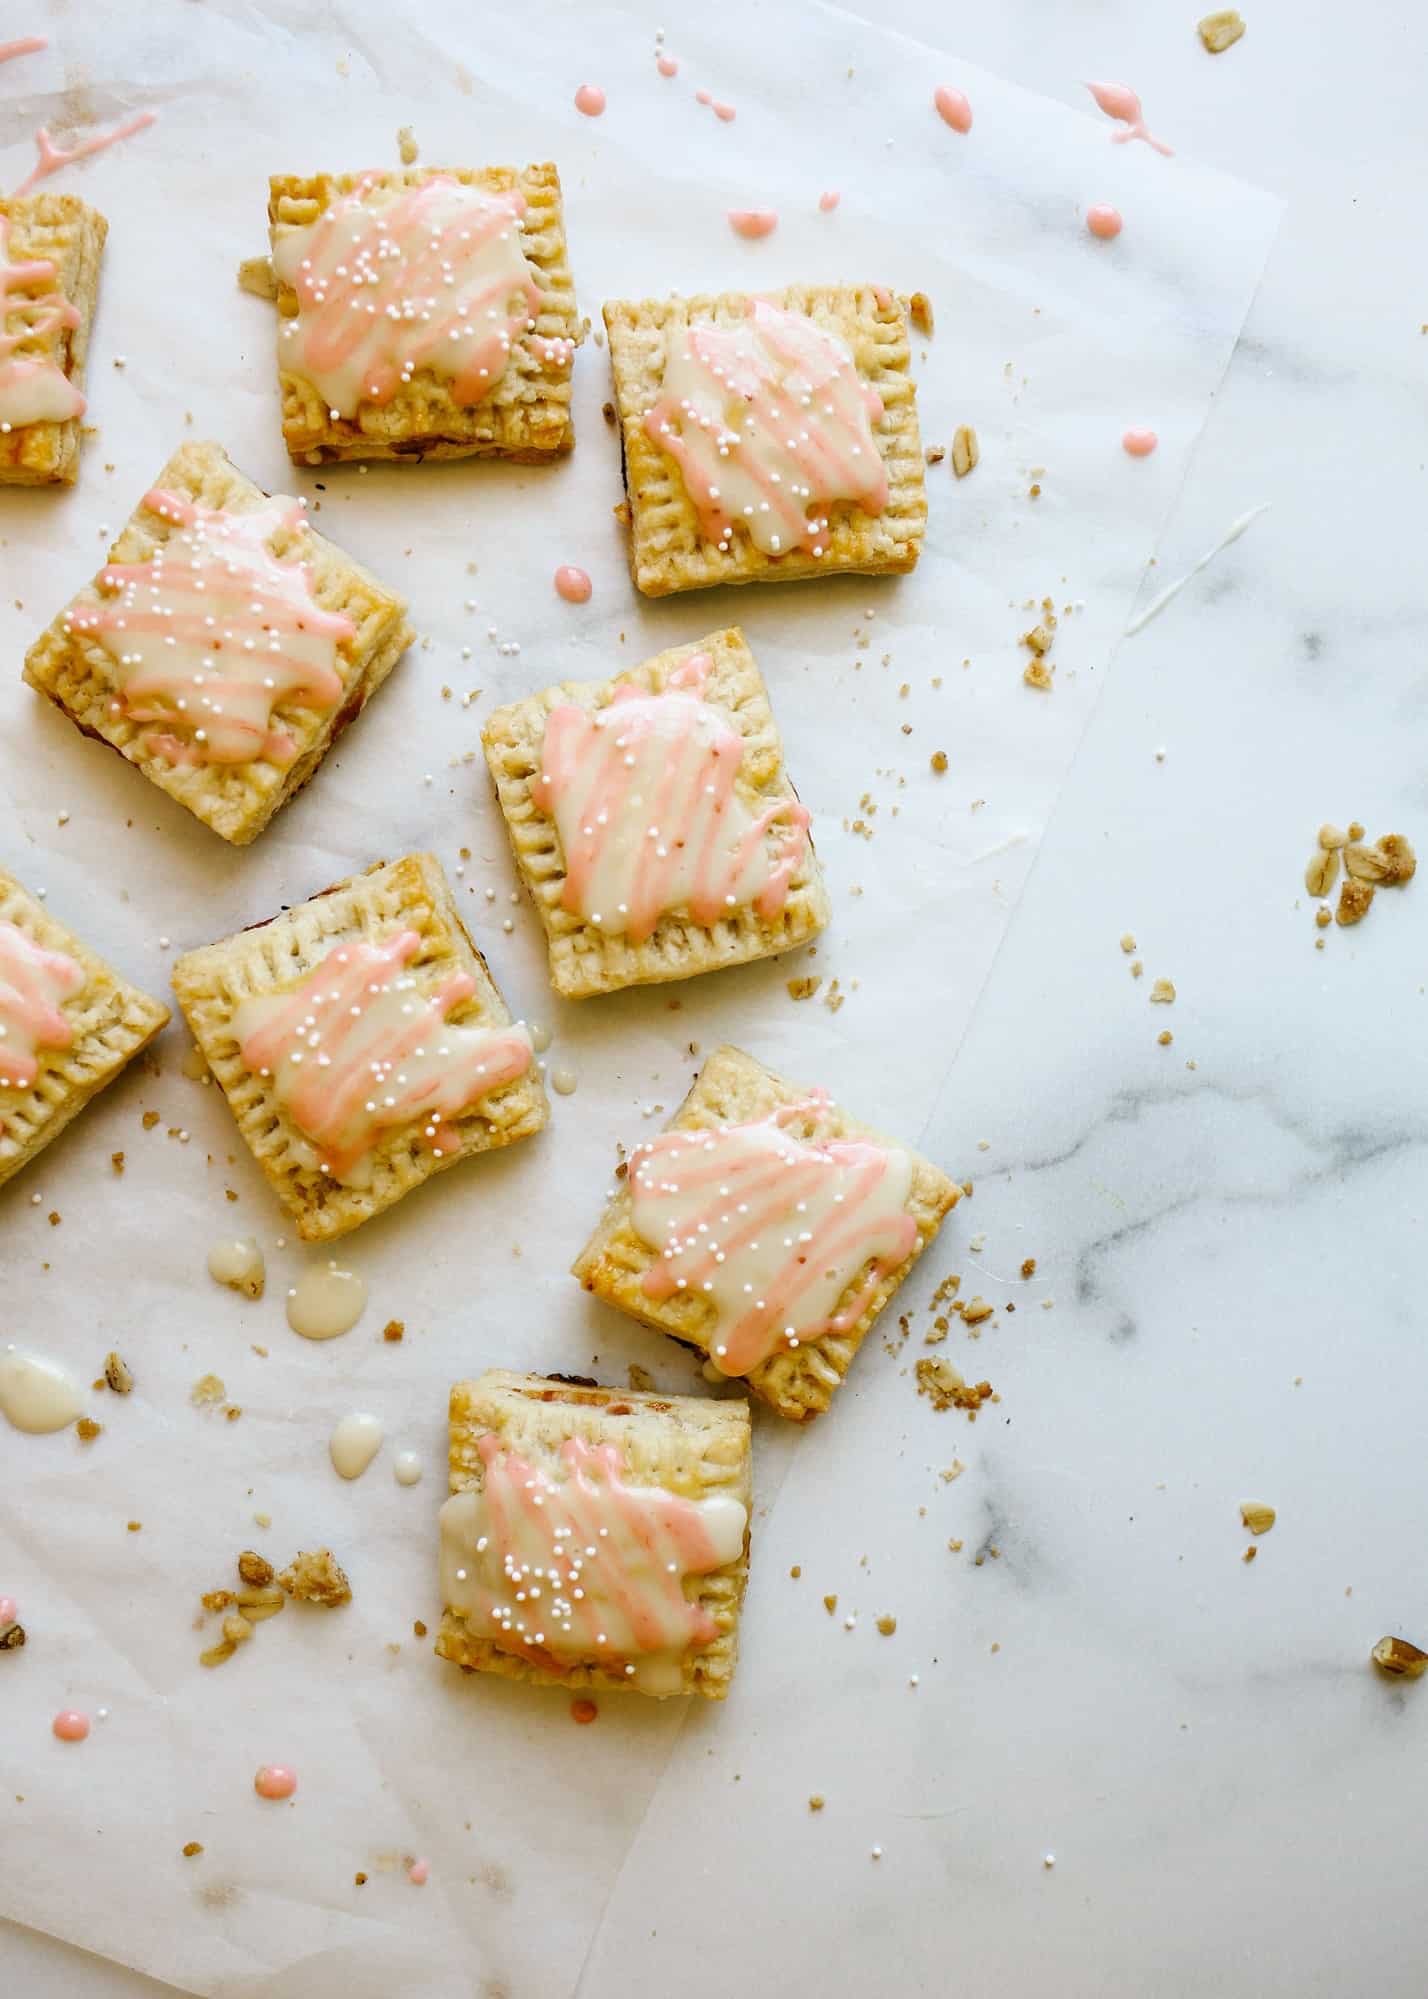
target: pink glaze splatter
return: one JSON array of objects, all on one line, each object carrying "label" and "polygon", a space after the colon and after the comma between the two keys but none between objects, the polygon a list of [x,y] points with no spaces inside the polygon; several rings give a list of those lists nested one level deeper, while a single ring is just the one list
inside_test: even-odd
[{"label": "pink glaze splatter", "polygon": [[576,91],[574,101],[577,109],[587,116],[594,117],[601,115],[606,107],[606,96],[604,90],[598,85],[584,83]]},{"label": "pink glaze splatter", "polygon": [[0,44],[0,63],[41,51],[49,46],[45,37],[31,36]]},{"label": "pink glaze splatter", "polygon": [[7,1596],[0,1596],[0,1626],[8,1625],[15,1622],[17,1617],[17,1605],[14,1599]]},{"label": "pink glaze splatter", "polygon": [[1117,209],[1107,204],[1096,204],[1087,210],[1086,225],[1091,234],[1101,240],[1112,240],[1120,234],[1123,227],[1123,218]]},{"label": "pink glaze splatter", "polygon": [[426,1885],[429,1877],[430,1863],[426,1858],[419,1858],[413,1862],[408,1871],[408,1879],[411,1884],[419,1887]]},{"label": "pink glaze splatter", "polygon": [[588,602],[592,594],[592,584],[589,575],[581,568],[569,565],[561,565],[554,573],[554,586],[557,593],[564,601],[575,604]]},{"label": "pink glaze splatter", "polygon": [[255,1774],[254,1787],[257,1794],[267,1800],[280,1801],[291,1798],[297,1787],[296,1773],[286,1765],[262,1765]]},{"label": "pink glaze splatter", "polygon": [[76,1710],[63,1710],[56,1715],[52,1723],[52,1732],[60,1740],[70,1742],[80,1742],[88,1737],[91,1725],[88,1716]]},{"label": "pink glaze splatter", "polygon": [[1111,134],[1113,142],[1123,143],[1140,138],[1163,156],[1173,156],[1173,148],[1153,136],[1144,121],[1141,103],[1136,92],[1124,83],[1090,83],[1086,85],[1098,106],[1105,114],[1121,123],[1125,128]]},{"label": "pink glaze splatter", "polygon": [[973,122],[973,113],[968,99],[963,92],[953,87],[944,84],[936,87],[933,97],[934,104],[943,121],[952,129],[961,134],[969,133]]},{"label": "pink glaze splatter", "polygon": [[778,217],[775,211],[734,210],[728,212],[728,220],[735,233],[747,239],[754,240],[761,239],[773,233],[777,225]]},{"label": "pink glaze splatter", "polygon": [[1121,440],[1124,451],[1134,457],[1145,457],[1154,452],[1158,443],[1158,437],[1156,431],[1146,428],[1132,428],[1125,432]]},{"label": "pink glaze splatter", "polygon": [[709,91],[702,89],[696,92],[696,101],[712,109],[716,117],[723,122],[733,122],[737,115],[735,107],[726,102],[715,99]]},{"label": "pink glaze splatter", "polygon": [[657,58],[657,68],[660,75],[667,78],[675,76],[678,72],[678,60],[666,54],[660,54]]},{"label": "pink glaze splatter", "polygon": [[840,192],[833,190],[829,190],[821,194],[819,201],[819,209],[825,213],[830,213],[838,208],[841,198]]},{"label": "pink glaze splatter", "polygon": [[156,114],[145,111],[109,132],[95,135],[71,148],[55,146],[47,127],[40,127],[35,136],[38,158],[30,174],[15,191],[16,198],[25,194],[40,181],[69,164],[92,155],[149,127],[154,123]]}]

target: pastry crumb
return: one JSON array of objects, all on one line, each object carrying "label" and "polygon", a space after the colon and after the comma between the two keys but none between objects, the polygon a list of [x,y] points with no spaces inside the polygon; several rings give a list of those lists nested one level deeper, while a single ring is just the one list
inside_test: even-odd
[{"label": "pastry crumb", "polygon": [[1149,997],[1151,1004],[1173,1004],[1176,999],[1176,988],[1170,979],[1161,977],[1154,980]]},{"label": "pastry crumb", "polygon": [[405,1326],[402,1320],[392,1319],[384,1326],[382,1336],[385,1343],[399,1343],[404,1339]]},{"label": "pastry crumb", "polygon": [[1038,1261],[1033,1257],[1025,1258],[1020,1267],[1020,1275],[1023,1280],[1028,1280],[1035,1276]]},{"label": "pastry crumb", "polygon": [[110,1390],[119,1395],[127,1395],[133,1390],[134,1379],[131,1371],[118,1353],[112,1350],[105,1356],[104,1369],[104,1379]]},{"label": "pastry crumb", "polygon": [[825,1798],[820,1794],[811,1794],[808,1800],[808,1809],[813,1812],[821,1812],[825,1806]]},{"label": "pastry crumb", "polygon": [[1375,888],[1372,883],[1350,877],[1343,882],[1334,918],[1340,927],[1350,927],[1359,923],[1367,913],[1375,895]]},{"label": "pastry crumb", "polygon": [[102,1425],[90,1418],[85,1417],[78,1420],[75,1426],[76,1432],[81,1441],[88,1443],[93,1441],[101,1434]]},{"label": "pastry crumb", "polygon": [[823,1596],[822,1602],[826,1612],[830,1617],[836,1613],[838,1602],[837,1594]]},{"label": "pastry crumb", "polygon": [[1202,44],[1208,52],[1217,54],[1226,51],[1246,33],[1246,23],[1235,9],[1225,9],[1209,14],[1199,21],[1197,31]]},{"label": "pastry crumb", "polygon": [[787,981],[787,991],[792,999],[800,1001],[813,997],[819,989],[822,982],[820,977],[806,976]]},{"label": "pastry crumb", "polygon": [[125,1169],[125,1153],[120,1150],[111,1153],[111,1166],[116,1175],[122,1175]]},{"label": "pastry crumb", "polygon": [[418,1619],[413,1622],[413,1635],[419,1639],[428,1635],[428,1628],[424,1621]]},{"label": "pastry crumb", "polygon": [[405,167],[415,164],[420,154],[411,126],[401,126],[397,133],[397,143],[400,160]]},{"label": "pastry crumb", "polygon": [[1052,691],[1054,684],[1052,673],[1040,658],[1034,658],[1025,666],[1022,677],[1025,684],[1040,691]]},{"label": "pastry crumb", "polygon": [[1123,953],[1127,955],[1133,954],[1137,947],[1136,939],[1132,933],[1126,932],[1120,937],[1120,947]]},{"label": "pastry crumb", "polygon": [[315,1602],[325,1607],[334,1607],[350,1602],[352,1594],[348,1579],[328,1548],[311,1552],[299,1552],[287,1568],[278,1575],[278,1582],[288,1595],[299,1601]]},{"label": "pastry crumb", "polygon": [[1393,1677],[1416,1679],[1428,1671],[1428,1654],[1406,1639],[1385,1635],[1373,1648],[1371,1656],[1374,1664],[1383,1672]]},{"label": "pastry crumb", "polygon": [[965,1410],[973,1421],[982,1403],[992,1396],[991,1384],[986,1381],[972,1385],[967,1384],[961,1374],[944,1356],[918,1359],[914,1369],[918,1394],[927,1396],[939,1413],[953,1407]]},{"label": "pastry crumb", "polygon": [[1256,1559],[1258,1551],[1257,1547],[1252,1544],[1243,1551],[1242,1559],[1246,1564],[1251,1563]]},{"label": "pastry crumb", "polygon": [[263,1586],[273,1583],[275,1572],[272,1563],[253,1550],[243,1550],[237,1558],[238,1572],[243,1581],[254,1586]]},{"label": "pastry crumb", "polygon": [[202,1376],[194,1383],[190,1391],[190,1402],[197,1407],[213,1406],[226,1402],[227,1396],[226,1386],[220,1378],[214,1374],[210,1373]]},{"label": "pastry crumb", "polygon": [[269,256],[257,256],[240,261],[237,272],[237,283],[239,288],[252,295],[272,301],[276,299],[278,290],[276,276]]},{"label": "pastry crumb", "polygon": [[204,1848],[200,1842],[194,1841],[188,1841],[181,1849],[183,1857],[192,1859],[203,1854]]},{"label": "pastry crumb", "polygon": [[911,323],[916,330],[928,336],[933,336],[935,329],[934,314],[930,298],[923,291],[916,291],[911,296],[909,304],[909,315]]},{"label": "pastry crumb", "polygon": [[876,1626],[879,1633],[887,1638],[895,1634],[897,1627],[897,1621],[895,1616],[888,1614],[877,1617]]},{"label": "pastry crumb", "polygon": [[1157,1041],[1158,1045],[1163,1047],[1170,1046],[1173,1042],[1173,1033],[1169,1030],[1162,1030],[1157,1036]]}]

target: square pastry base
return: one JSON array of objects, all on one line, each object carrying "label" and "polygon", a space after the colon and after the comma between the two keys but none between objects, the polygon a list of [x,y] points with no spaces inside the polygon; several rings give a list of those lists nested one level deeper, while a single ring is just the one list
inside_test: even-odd
[{"label": "square pastry base", "polygon": [[[450,1484],[452,1495],[483,1488],[487,1471],[480,1440],[490,1437],[556,1483],[568,1476],[561,1450],[571,1438],[595,1449],[614,1446],[629,1489],[656,1486],[682,1500],[697,1502],[725,1496],[751,1511],[751,1434],[748,1404],[741,1399],[717,1400],[610,1389],[573,1381],[492,1370],[477,1380],[456,1382],[450,1396]],[[676,1680],[666,1691],[724,1699],[736,1662],[739,1617],[748,1569],[748,1531],[737,1556],[720,1568],[685,1578],[685,1597],[711,1620],[714,1633],[665,1667]],[[491,1637],[471,1629],[465,1615],[447,1605],[435,1647],[439,1655],[465,1669],[566,1688],[647,1691],[618,1664],[604,1665],[596,1658],[544,1663],[498,1647]]]},{"label": "square pastry base", "polygon": [[[26,655],[24,678],[58,707],[82,732],[108,744],[221,837],[238,846],[254,840],[278,810],[308,782],[329,750],[388,676],[413,638],[402,600],[387,590],[368,571],[310,528],[301,537],[301,558],[308,566],[314,599],[321,610],[349,618],[356,635],[337,642],[334,665],[343,690],[335,706],[323,712],[285,700],[274,705],[273,720],[296,744],[295,760],[284,764],[261,758],[242,763],[184,763],[156,752],[154,723],[132,719],[122,708],[111,656],[94,634],[66,629],[71,612],[115,601],[94,579],[54,621]],[[269,496],[236,469],[216,443],[190,443],[180,448],[159,473],[153,487],[210,510],[241,516],[264,507]],[[109,563],[149,563],[187,530],[140,503],[110,551]],[[294,534],[281,528],[268,544],[282,558],[294,552]]]},{"label": "square pastry base", "polygon": [[460,1141],[438,1153],[422,1137],[422,1118],[380,1131],[371,1153],[370,1185],[346,1186],[316,1165],[312,1150],[279,1098],[272,1080],[252,1072],[243,1061],[234,1022],[239,1009],[251,997],[288,993],[342,944],[385,942],[404,930],[418,933],[420,946],[404,968],[427,996],[455,973],[472,978],[476,992],[452,1011],[451,1024],[492,1029],[509,1025],[512,1016],[463,925],[446,879],[434,855],[419,853],[369,869],[234,937],[187,953],[174,966],[173,987],[199,1048],[225,1095],[245,1141],[304,1240],[319,1241],[342,1235],[389,1207],[427,1179],[460,1161],[528,1137],[543,1127],[549,1114],[544,1090],[534,1064],[521,1078],[448,1119]]},{"label": "square pastry base", "polygon": [[[907,1259],[875,1284],[857,1320],[844,1331],[804,1339],[797,1348],[775,1352],[744,1376],[748,1389],[793,1421],[807,1420],[827,1409],[866,1335],[960,1197],[960,1188],[932,1163],[908,1151],[913,1173],[906,1207],[917,1226],[917,1240]],[[608,1204],[604,1217],[572,1268],[587,1290],[633,1317],[708,1355],[716,1333],[714,1305],[694,1289],[656,1300],[643,1289],[641,1279],[660,1262],[661,1251],[637,1234],[627,1178]],[[727,1045],[713,1052],[666,1130],[704,1130],[765,1119],[782,1108],[809,1104],[810,1090],[784,1080],[741,1051]],[[862,1138],[892,1149],[897,1144],[830,1103],[804,1111],[784,1127],[789,1135],[813,1143]],[[849,1309],[863,1292],[871,1270],[871,1259],[847,1286],[830,1317]]]},{"label": "square pastry base", "polygon": [[[42,261],[54,266],[56,291],[76,309],[78,324],[58,328],[40,343],[22,346],[19,358],[49,357],[77,390],[83,387],[90,334],[98,295],[100,265],[108,228],[105,217],[73,195],[40,192],[0,199],[0,265]],[[73,483],[78,472],[83,414],[63,420],[22,425],[0,436],[0,484]],[[41,297],[38,292],[0,296],[0,329],[13,335],[20,328],[19,300]]]},{"label": "square pastry base", "polygon": [[[37,1048],[38,1073],[27,1087],[0,1086],[0,1185],[7,1181],[47,1146],[102,1088],[162,1029],[171,1016],[168,1008],[122,979],[5,871],[0,869],[0,931],[9,925],[42,951],[61,954],[75,963],[84,975],[84,984],[63,1000],[61,1009],[74,1037],[67,1048]],[[4,974],[5,958],[0,954],[0,982]]]},{"label": "square pastry base", "polygon": [[[455,402],[448,381],[423,368],[387,404],[360,402],[352,418],[334,415],[315,385],[281,362],[279,368],[284,441],[294,462],[310,465],[350,460],[500,457],[538,464],[569,452],[575,440],[569,402],[574,349],[583,337],[567,255],[560,180],[553,163],[511,167],[392,170],[388,172],[274,176],[270,181],[270,237],[274,250],[293,229],[310,227],[332,204],[364,187],[380,199],[441,177],[494,194],[519,191],[527,203],[521,222],[522,248],[543,294],[534,327],[515,340],[507,370],[491,394],[475,406]],[[297,293],[279,281],[275,286],[278,310],[284,325],[298,312]]]},{"label": "square pastry base", "polygon": [[829,509],[829,542],[821,558],[799,547],[776,557],[758,548],[738,521],[726,550],[705,538],[676,462],[646,432],[643,421],[661,394],[668,343],[692,322],[736,323],[746,318],[751,296],[735,293],[662,301],[617,301],[604,306],[621,439],[630,529],[629,555],[632,578],[643,595],[657,596],[720,584],[806,579],[840,572],[875,575],[910,571],[918,560],[926,522],[924,471],[905,317],[897,300],[882,287],[800,286],[760,296],[790,312],[803,313],[848,344],[862,381],[879,394],[886,414],[872,430],[884,461],[890,497],[881,515],[870,515],[854,502],[835,502]]},{"label": "square pastry base", "polygon": [[535,801],[532,788],[540,774],[546,723],[553,708],[568,703],[593,712],[607,707],[620,686],[662,694],[679,668],[700,654],[711,660],[701,694],[745,740],[737,794],[753,815],[778,800],[798,797],[784,770],[782,748],[762,677],[741,631],[731,628],[671,649],[605,682],[564,683],[494,712],[482,731],[486,756],[519,869],[546,930],[552,987],[563,997],[581,998],[633,985],[675,980],[781,953],[809,941],[827,925],[831,913],[810,838],[780,913],[765,917],[746,904],[707,926],[685,913],[664,916],[649,937],[639,943],[605,932],[564,907],[566,861],[555,822]]}]

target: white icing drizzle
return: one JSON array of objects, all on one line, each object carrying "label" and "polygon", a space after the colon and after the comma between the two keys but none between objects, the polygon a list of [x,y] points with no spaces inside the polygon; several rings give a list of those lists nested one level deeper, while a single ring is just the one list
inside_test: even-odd
[{"label": "white icing drizzle", "polygon": [[1237,517],[1219,540],[1197,560],[1187,572],[1164,589],[1140,612],[1133,617],[1125,628],[1125,636],[1134,636],[1171,603],[1194,577],[1200,573],[1224,550],[1240,538],[1256,518],[1269,509],[1270,503],[1264,502]]},{"label": "white icing drizzle", "polygon": [[330,1261],[325,1265],[311,1265],[288,1292],[287,1319],[292,1330],[308,1340],[323,1341],[343,1335],[355,1325],[367,1303],[368,1289],[366,1281],[359,1275]]},{"label": "white icing drizzle", "polygon": [[33,1434],[51,1433],[68,1426],[83,1412],[80,1386],[60,1363],[11,1343],[0,1349],[0,1411],[16,1429]]},{"label": "white icing drizzle", "polygon": [[340,1419],[334,1427],[329,1442],[329,1453],[334,1469],[345,1480],[355,1480],[367,1469],[380,1448],[384,1436],[383,1426],[379,1418],[367,1412],[353,1412]]}]

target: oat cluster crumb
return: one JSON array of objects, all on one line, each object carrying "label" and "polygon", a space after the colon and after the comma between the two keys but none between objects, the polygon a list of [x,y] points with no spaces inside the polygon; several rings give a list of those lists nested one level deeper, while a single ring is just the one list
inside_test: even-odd
[{"label": "oat cluster crumb", "polygon": [[1040,691],[1052,691],[1055,665],[1047,661],[1054,644],[1058,621],[1053,598],[1046,596],[1040,601],[1038,620],[1020,636],[1019,642],[1031,655],[1023,671],[1024,684]]},{"label": "oat cluster crumb", "polygon": [[1177,996],[1173,982],[1169,978],[1160,977],[1154,981],[1149,996],[1151,1004],[1173,1004]]},{"label": "oat cluster crumb", "polygon": [[1266,1533],[1274,1526],[1277,1517],[1275,1508],[1261,1502],[1244,1502],[1240,1509],[1242,1522],[1247,1529],[1256,1536]]},{"label": "oat cluster crumb", "polygon": [[392,1319],[384,1326],[382,1336],[385,1343],[399,1343],[404,1339],[405,1326],[403,1321]]},{"label": "oat cluster crumb", "polygon": [[[1416,873],[1416,855],[1410,842],[1402,834],[1390,833],[1367,845],[1363,823],[1353,820],[1346,831],[1327,821],[1318,830],[1316,851],[1305,867],[1304,881],[1308,893],[1323,903],[1339,881],[1341,864],[1344,872],[1337,907],[1331,914],[1326,903],[1315,912],[1316,929],[1325,930],[1333,920],[1341,927],[1353,927],[1363,920],[1372,905],[1377,887],[1400,887],[1406,885]],[[1316,938],[1316,948],[1323,948],[1324,938]]]},{"label": "oat cluster crumb", "polygon": [[989,1381],[969,1385],[960,1373],[944,1356],[919,1359],[914,1369],[918,1395],[925,1395],[939,1414],[952,1407],[964,1410],[971,1421],[975,1421],[978,1408],[994,1394]]},{"label": "oat cluster crumb", "polygon": [[1374,1664],[1384,1673],[1392,1677],[1414,1679],[1420,1678],[1428,1669],[1428,1653],[1405,1639],[1393,1636],[1384,1636],[1373,1648],[1371,1656]]},{"label": "oat cluster crumb", "polygon": [[1213,54],[1223,53],[1246,33],[1246,24],[1236,9],[1226,9],[1214,12],[1202,18],[1197,25],[1198,36],[1206,50]]},{"label": "oat cluster crumb", "polygon": [[329,1549],[321,1549],[313,1552],[300,1552],[278,1577],[278,1581],[284,1591],[295,1600],[316,1603],[326,1607],[337,1607],[350,1601],[352,1594],[348,1579]]}]

